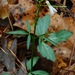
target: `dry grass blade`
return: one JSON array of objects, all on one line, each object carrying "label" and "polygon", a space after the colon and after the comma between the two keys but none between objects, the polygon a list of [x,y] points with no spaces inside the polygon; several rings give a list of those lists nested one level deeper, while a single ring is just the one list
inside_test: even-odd
[{"label": "dry grass blade", "polygon": [[0,47],[1,51],[2,50],[7,56],[8,54],[4,49]]}]

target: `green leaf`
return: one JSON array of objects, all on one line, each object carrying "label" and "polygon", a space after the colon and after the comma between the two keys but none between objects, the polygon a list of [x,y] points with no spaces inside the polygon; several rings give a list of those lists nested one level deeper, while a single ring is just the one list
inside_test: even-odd
[{"label": "green leaf", "polygon": [[28,75],[34,75],[32,73],[28,73]]},{"label": "green leaf", "polygon": [[31,30],[30,24],[28,20],[26,20],[26,23],[29,34]]},{"label": "green leaf", "polygon": [[23,30],[17,30],[15,31],[5,32],[8,34],[25,34],[23,35],[29,34]]},{"label": "green leaf", "polygon": [[43,36],[40,36],[38,40],[38,44],[40,44],[43,39]]},{"label": "green leaf", "polygon": [[[32,59],[28,60],[27,65],[27,69],[30,70],[31,70],[31,60]],[[39,58],[40,57],[34,57],[33,60],[33,68],[34,66],[37,62]]]},{"label": "green leaf", "polygon": [[41,70],[36,70],[38,71],[34,71],[28,74],[29,75],[51,75],[45,71]]},{"label": "green leaf", "polygon": [[57,45],[59,43],[67,40],[72,34],[73,33],[67,30],[61,30],[55,33],[51,33],[48,38],[48,41],[52,43],[53,45]]},{"label": "green leaf", "polygon": [[44,41],[47,41],[51,43],[56,46],[57,44],[52,41],[48,38],[47,39],[44,35],[43,37]]},{"label": "green leaf", "polygon": [[27,38],[27,48],[28,50],[30,45],[31,39],[31,35],[29,34]]},{"label": "green leaf", "polygon": [[42,43],[37,46],[38,51],[42,56],[47,58],[48,60],[55,61],[56,59],[54,52],[54,50],[49,46],[43,42],[40,42]]},{"label": "green leaf", "polygon": [[2,74],[0,75],[12,75],[8,72],[2,72]]},{"label": "green leaf", "polygon": [[45,34],[50,24],[50,15],[47,14],[47,15],[41,18],[39,18],[36,26],[36,34],[40,36],[41,35]]}]

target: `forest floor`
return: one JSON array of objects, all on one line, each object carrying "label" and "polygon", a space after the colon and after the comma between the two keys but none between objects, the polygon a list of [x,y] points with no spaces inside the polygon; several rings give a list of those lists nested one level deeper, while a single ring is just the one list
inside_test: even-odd
[{"label": "forest floor", "polygon": [[[26,66],[24,66],[22,64],[23,62],[21,61],[25,60],[26,62],[31,56],[31,47],[28,51],[26,44],[27,36],[21,35],[10,35],[5,32],[16,30],[21,30],[21,29],[26,31],[27,29],[27,28],[24,22],[27,18],[28,19],[31,25],[33,24],[35,16],[36,11],[35,4],[36,0],[33,1],[33,0],[8,0],[8,3],[6,2],[2,5],[0,1],[0,75],[10,75],[8,74],[3,74],[9,72],[14,72],[14,74],[16,70],[19,70],[18,75],[25,75],[26,72],[29,72],[26,70]],[[57,45],[59,46],[54,46],[48,43],[53,49],[55,53],[56,57],[56,61],[55,62],[51,62],[51,61],[44,58],[40,56],[36,49],[36,44],[35,46],[35,50],[34,55],[40,57],[37,63],[34,67],[34,69],[44,70],[50,73],[52,74],[50,75],[75,75],[75,0],[49,0],[52,5],[56,8],[57,11],[58,12],[53,15],[51,15],[51,23],[49,29],[48,27],[48,32],[55,32],[63,29],[71,31],[74,34],[66,41],[59,44]],[[45,11],[48,10],[44,7],[43,7],[40,12],[39,17],[41,17],[47,14],[49,14],[49,11]],[[23,73],[19,71],[22,69],[21,67],[25,68],[24,69],[25,73]],[[33,34],[34,29],[33,26],[31,26],[31,33]],[[35,3],[33,4],[29,1],[32,1]],[[16,63],[16,67],[15,69],[15,65]],[[25,59],[26,57],[26,60]]]}]

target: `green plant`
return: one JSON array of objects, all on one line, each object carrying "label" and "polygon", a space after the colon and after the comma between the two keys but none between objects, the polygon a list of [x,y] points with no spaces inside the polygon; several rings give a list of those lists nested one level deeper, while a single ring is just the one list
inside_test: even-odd
[{"label": "green plant", "polygon": [[32,54],[31,58],[27,63],[27,68],[29,71],[28,75],[50,75],[50,74],[46,72],[41,70],[33,71],[33,68],[34,66],[37,62],[39,58],[40,57],[34,57],[34,49],[35,43],[38,37],[38,43],[37,50],[41,55],[49,60],[53,61],[53,63],[56,59],[56,55],[55,57],[54,51],[50,46],[45,43],[48,42],[49,42],[53,44],[54,45],[56,45],[61,42],[66,41],[68,37],[69,38],[72,34],[72,32],[65,30],[61,30],[57,32],[53,33],[48,33],[50,34],[46,33],[48,28],[49,28],[50,22],[50,15],[48,14],[47,13],[44,17],[40,18],[38,17],[40,10],[40,9],[42,5],[42,1],[44,0],[37,0],[37,5],[36,3],[37,7],[37,11],[35,19],[34,28],[34,32],[32,36],[30,30],[31,32],[31,29],[30,24],[28,20],[26,20],[27,30],[27,32],[23,30],[19,30],[7,32],[7,34],[20,34],[27,35],[27,48],[28,50],[31,42],[31,38],[32,40]]}]

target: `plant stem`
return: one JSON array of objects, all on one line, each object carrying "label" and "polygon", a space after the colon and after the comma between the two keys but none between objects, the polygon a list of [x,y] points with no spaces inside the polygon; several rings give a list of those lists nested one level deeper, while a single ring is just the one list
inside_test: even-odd
[{"label": "plant stem", "polygon": [[32,50],[31,61],[31,73],[33,70],[33,63],[34,51],[34,47],[35,41],[36,40],[32,39],[32,44],[33,42],[32,46]]},{"label": "plant stem", "polygon": [[34,34],[32,40],[32,49],[31,62],[31,73],[33,70],[33,63],[34,51],[35,43],[36,39],[35,34],[36,36],[36,27],[37,23],[39,16],[38,18],[40,10],[41,6],[40,7],[41,3],[40,1],[39,5],[37,2],[37,10],[35,20],[34,30]]}]

